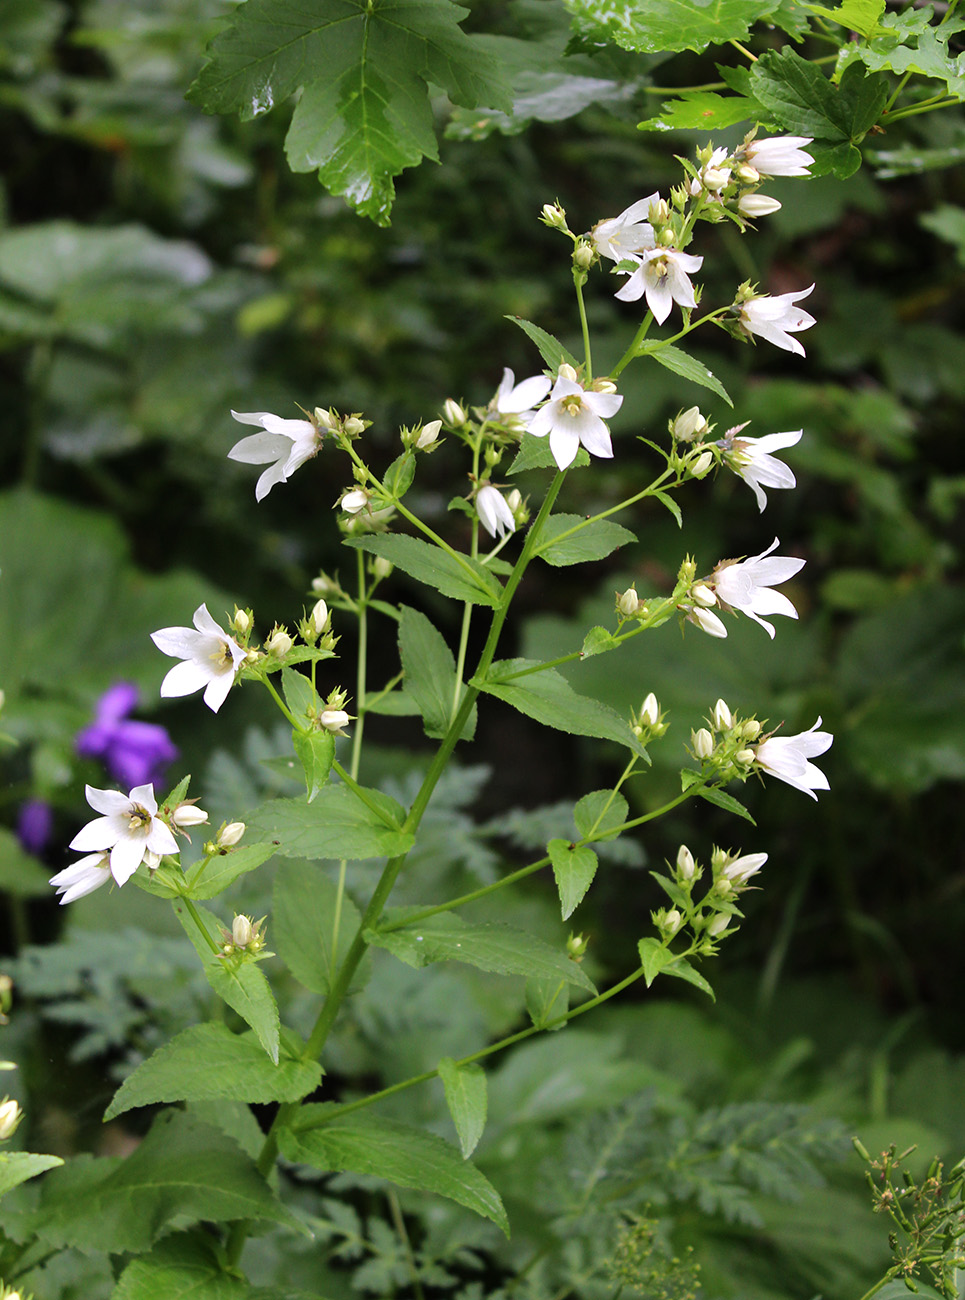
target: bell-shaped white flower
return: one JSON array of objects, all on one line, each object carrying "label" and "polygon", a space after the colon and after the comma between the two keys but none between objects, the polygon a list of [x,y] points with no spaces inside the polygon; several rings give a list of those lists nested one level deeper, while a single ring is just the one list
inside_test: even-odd
[{"label": "bell-shaped white flower", "polygon": [[85,856],[50,878],[49,883],[54,885],[61,905],[74,901],[96,890],[112,878],[110,866],[110,853],[103,851]]},{"label": "bell-shaped white flower", "polygon": [[475,502],[477,514],[483,526],[494,539],[497,535],[501,538],[515,531],[515,520],[511,507],[496,487],[487,483],[482,486],[476,494]]},{"label": "bell-shaped white flower", "polygon": [[800,176],[809,174],[808,169],[815,159],[801,147],[812,142],[812,137],[783,136],[751,141],[742,151],[745,160],[763,176]]},{"label": "bell-shaped white flower", "polygon": [[742,216],[753,219],[772,214],[780,209],[782,205],[779,201],[765,195],[757,193],[743,194],[738,202],[738,211]]},{"label": "bell-shaped white flower", "polygon": [[612,458],[613,454],[609,431],[603,420],[616,414],[623,402],[622,395],[587,390],[577,381],[560,374],[555,383],[549,401],[538,410],[529,425],[529,433],[539,437],[549,435],[551,449],[555,462],[561,470],[567,468],[575,458],[581,444],[590,454],[603,458]]},{"label": "bell-shaped white flower", "polygon": [[670,313],[674,301],[690,310],[696,306],[693,288],[688,274],[699,270],[703,260],[701,256],[690,255],[671,248],[655,248],[644,252],[636,259],[640,264],[615,296],[622,301],[635,301],[644,295],[649,309],[658,323],[662,324]]},{"label": "bell-shaped white flower", "polygon": [[514,372],[508,368],[504,368],[503,376],[491,404],[491,409],[503,416],[515,416],[524,426],[528,424],[535,412],[533,408],[547,396],[552,386],[550,378],[544,375],[533,376],[516,383]]},{"label": "bell-shaped white flower", "polygon": [[[151,783],[133,787],[128,796],[112,790],[102,790],[87,786],[85,790],[87,800],[91,807],[104,815],[88,823],[72,840],[69,847],[80,851],[109,852],[109,871],[118,885],[123,885],[133,874],[148,852],[160,855],[179,853],[177,842],[171,830],[157,815],[158,807]],[[95,865],[92,861],[87,861],[85,880],[89,883],[85,893],[98,886],[92,882]],[[80,882],[80,872],[77,879],[71,878],[67,883],[69,889]],[[81,862],[66,870],[76,872]],[[71,897],[82,896],[75,891]]]},{"label": "bell-shaped white flower", "polygon": [[768,853],[753,853],[739,856],[724,867],[722,874],[725,879],[735,886],[743,886],[754,875],[758,873],[768,859]]},{"label": "bell-shaped white flower", "polygon": [[653,227],[647,219],[651,206],[659,200],[659,194],[655,192],[649,196],[635,202],[617,217],[604,220],[594,226],[590,236],[600,255],[616,262],[654,246],[655,239]]},{"label": "bell-shaped white flower", "polygon": [[775,296],[763,295],[745,301],[740,308],[740,323],[748,334],[760,336],[779,348],[804,356],[805,352],[804,346],[790,335],[809,328],[815,324],[815,318],[805,311],[795,306],[798,300],[811,294],[815,286],[813,285],[802,291]]},{"label": "bell-shaped white flower", "polygon": [[720,604],[743,613],[761,625],[773,640],[775,628],[760,616],[780,614],[796,619],[799,615],[790,600],[782,593],[772,590],[773,585],[787,581],[804,567],[805,561],[790,557],[770,556],[779,543],[776,537],[771,546],[759,555],[740,561],[722,561],[715,570],[710,581]]},{"label": "bell-shaped white flower", "polygon": [[185,661],[171,668],[160,685],[161,697],[180,697],[204,689],[204,702],[214,712],[219,711],[247,654],[233,638],[229,637],[212,618],[204,603],[193,614],[194,629],[183,627],[169,627],[151,634],[151,639],[163,653]]},{"label": "bell-shaped white flower", "polygon": [[796,478],[789,467],[769,453],[796,445],[800,440],[804,430],[782,432],[756,437],[735,437],[746,425],[741,425],[736,429],[730,430],[720,442],[724,462],[753,489],[760,511],[764,510],[766,503],[765,488],[778,489],[789,489],[796,486]]},{"label": "bell-shaped white flower", "polygon": [[756,746],[756,761],[761,768],[786,783],[816,799],[815,790],[829,790],[829,783],[824,773],[808,760],[826,752],[833,742],[833,735],[819,730],[822,720],[820,716],[808,731],[792,736],[771,736]]},{"label": "bell-shaped white flower", "polygon": [[300,465],[316,454],[319,444],[319,435],[314,425],[308,420],[282,418],[266,412],[236,412],[232,410],[231,415],[238,422],[262,427],[263,432],[242,438],[228,453],[228,458],[246,464],[269,464],[268,468],[258,478],[255,491],[256,501],[261,502],[275,484],[285,482]]}]

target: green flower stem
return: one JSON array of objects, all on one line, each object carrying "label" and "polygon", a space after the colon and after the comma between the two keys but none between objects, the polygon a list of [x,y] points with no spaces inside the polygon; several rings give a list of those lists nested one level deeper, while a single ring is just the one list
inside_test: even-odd
[{"label": "green flower stem", "polygon": [[654,318],[652,312],[648,310],[643,320],[637,330],[629,346],[617,364],[610,372],[610,378],[615,380],[626,366],[637,354],[640,346],[645,339]]},{"label": "green flower stem", "polygon": [[592,380],[592,358],[589,331],[583,292],[583,284],[586,278],[586,272],[574,269],[574,285],[576,293],[583,339],[585,370],[585,383],[589,384]]},{"label": "green flower stem", "polygon": [[198,930],[213,953],[217,955],[220,951],[219,947],[211,937],[191,899],[182,895],[179,901],[183,903],[185,907],[195,924]]},{"label": "green flower stem", "polygon": [[673,471],[669,467],[646,488],[612,507],[581,520],[570,528],[552,538],[551,545],[555,545],[564,540],[578,533],[592,524],[605,519],[626,509],[661,490],[671,490],[681,484],[684,480],[680,478],[663,488],[664,482]]},{"label": "green flower stem", "polygon": [[897,1276],[897,1269],[889,1269],[887,1273],[876,1283],[868,1290],[863,1295],[859,1300],[868,1300],[883,1288],[886,1284]]},{"label": "green flower stem", "polygon": [[310,729],[296,718],[283,700],[269,677],[266,675],[260,678],[272,697],[274,701],[294,730],[301,732],[306,732]]},{"label": "green flower stem", "polygon": [[367,673],[367,625],[368,593],[366,584],[364,555],[360,550],[357,554],[358,600],[358,639],[356,669],[356,702],[358,714],[354,731],[350,770],[353,779],[357,779],[360,763],[366,701]]},{"label": "green flower stem", "polygon": [[[674,343],[688,335],[704,324],[715,321],[730,311],[731,303],[711,312],[695,321],[691,322],[669,338],[661,340],[653,347],[648,355]],[[653,316],[648,311],[647,316],[627,350],[611,373],[611,378],[615,379],[638,353],[639,346],[645,337]]]},{"label": "green flower stem", "polygon": [[376,801],[372,799],[367,790],[356,781],[349,771],[344,768],[337,760],[333,760],[333,769],[356,796],[382,823],[391,829],[396,830],[400,829],[398,825]]},{"label": "green flower stem", "polygon": [[456,664],[452,706],[450,713],[450,726],[452,723],[458,710],[464,679],[465,664],[472,613],[472,605],[469,601],[464,606]]},{"label": "green flower stem", "polygon": [[960,103],[959,99],[952,97],[944,98],[937,96],[932,99],[888,115],[888,122],[892,123],[905,118],[933,111]]}]

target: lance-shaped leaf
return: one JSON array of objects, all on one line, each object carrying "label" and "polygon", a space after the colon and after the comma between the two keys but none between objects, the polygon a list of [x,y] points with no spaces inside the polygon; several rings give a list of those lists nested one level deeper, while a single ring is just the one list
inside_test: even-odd
[{"label": "lance-shaped leaf", "polygon": [[446,0],[250,0],[238,7],[209,48],[209,59],[188,95],[208,112],[238,111],[244,121],[266,112],[296,91],[301,91],[286,142],[288,160],[294,171],[318,170],[320,180],[332,193],[343,196],[361,213],[387,225],[394,195],[393,177],[426,157],[438,159],[428,83],[442,87],[454,102],[469,108],[481,104],[510,111],[512,101],[495,59],[457,25],[468,11]]},{"label": "lance-shaped leaf", "polygon": [[240,846],[214,856],[186,891],[186,895],[193,899],[208,899],[220,895],[234,880],[264,864],[276,851],[275,845],[267,843]]},{"label": "lance-shaped leaf", "polygon": [[579,695],[556,669],[543,667],[539,662],[515,659],[493,663],[484,679],[474,679],[473,685],[511,705],[519,711],[543,724],[571,734],[612,740],[630,749],[641,757],[647,760],[646,750],[633,735],[629,726],[614,710],[594,699]]},{"label": "lance-shaped leaf", "polygon": [[672,0],[636,0],[617,6],[606,0],[566,0],[566,6],[574,17],[574,26],[580,35],[594,41],[612,42],[626,49],[647,53],[677,52],[686,49],[700,52],[709,46],[745,38],[756,21],[778,7],[774,0]]},{"label": "lance-shaped leaf", "polygon": [[235,1035],[223,1024],[214,1022],[189,1027],[158,1049],[126,1079],[114,1097],[104,1117],[105,1121],[133,1108],[158,1102],[193,1101],[224,1099],[265,1104],[275,1101],[296,1101],[313,1091],[320,1081],[323,1070],[317,1062],[300,1060],[283,1051],[277,1064],[272,1063],[252,1034]]},{"label": "lance-shaped leaf", "polygon": [[446,1057],[439,1060],[438,1073],[443,1083],[447,1105],[458,1135],[463,1156],[467,1160],[477,1145],[485,1127],[487,1112],[487,1087],[485,1073],[479,1064],[458,1065],[452,1058]]},{"label": "lance-shaped leaf", "polygon": [[578,846],[561,839],[552,839],[547,845],[560,898],[562,919],[566,920],[581,902],[594,878],[599,864],[596,853],[587,846]]},{"label": "lance-shaped leaf", "polygon": [[310,805],[303,799],[276,799],[257,808],[248,819],[249,830],[263,839],[278,840],[274,851],[282,856],[306,858],[312,860],[364,859],[397,855],[410,849],[415,837],[400,829],[405,816],[404,811],[396,801],[374,789],[366,789],[367,804],[345,785],[326,785]]},{"label": "lance-shaped leaf", "polygon": [[[307,990],[326,997],[359,927],[361,918],[357,907],[316,864],[296,861],[282,865],[275,878],[272,917],[272,944],[293,975]],[[371,963],[366,957],[360,965],[353,980],[352,989],[362,987],[371,972]]]},{"label": "lance-shaped leaf", "polygon": [[639,355],[647,355],[667,369],[683,378],[712,391],[733,407],[733,403],[723,385],[703,363],[683,350],[671,345],[660,346],[656,343],[650,347],[642,346]]},{"label": "lance-shaped leaf", "polygon": [[418,1129],[364,1113],[355,1113],[338,1120],[335,1106],[310,1104],[300,1107],[290,1126],[280,1130],[278,1147],[286,1158],[328,1172],[346,1172],[376,1176],[398,1185],[444,1196],[495,1222],[508,1235],[508,1221],[499,1195],[478,1169],[462,1157],[459,1151],[441,1138]]},{"label": "lance-shaped leaf", "polygon": [[580,515],[561,514],[551,516],[546,520],[536,552],[544,561],[555,567],[562,567],[582,562],[602,559],[629,542],[637,540],[634,534],[627,529],[609,520],[595,520],[589,523]]},{"label": "lance-shaped leaf", "polygon": [[[541,939],[510,926],[492,923],[470,925],[452,913],[440,913],[421,922],[390,930],[366,930],[365,937],[370,944],[387,949],[404,962],[415,967],[448,960],[462,962],[493,973],[524,976],[528,978],[562,979],[595,993],[594,986],[579,965]],[[407,912],[415,909],[395,909],[384,914],[388,923],[404,920]]]},{"label": "lance-shaped leaf", "polygon": [[48,1170],[63,1164],[63,1160],[56,1156],[23,1152],[0,1152],[0,1197],[22,1183]]},{"label": "lance-shaped leaf", "polygon": [[479,562],[466,555],[456,557],[436,546],[417,538],[402,534],[391,534],[348,538],[345,544],[386,559],[418,581],[458,601],[497,606],[502,590],[497,579]]},{"label": "lance-shaped leaf", "polygon": [[149,1134],[126,1159],[80,1157],[47,1175],[42,1186],[38,1208],[18,1219],[18,1231],[34,1232],[49,1245],[117,1253],[146,1251],[175,1217],[180,1223],[245,1219],[266,1220],[303,1230],[300,1222],[277,1200],[249,1157],[221,1131],[180,1112],[167,1111],[156,1119]]},{"label": "lance-shaped leaf", "polygon": [[[405,689],[417,703],[423,718],[426,735],[433,738],[443,738],[448,730],[456,687],[455,660],[444,638],[426,616],[406,606],[402,606],[399,627],[399,650],[405,677]],[[475,730],[476,710],[474,705],[461,739],[471,740]]]}]

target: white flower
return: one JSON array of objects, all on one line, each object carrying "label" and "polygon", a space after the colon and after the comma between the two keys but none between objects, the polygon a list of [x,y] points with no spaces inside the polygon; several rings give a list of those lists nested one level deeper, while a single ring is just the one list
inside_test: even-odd
[{"label": "white flower", "polygon": [[727,637],[727,629],[721,619],[709,609],[697,606],[687,609],[686,618],[692,622],[709,635],[722,639]]},{"label": "white flower", "polygon": [[564,470],[573,462],[581,443],[591,455],[611,459],[613,454],[609,431],[603,420],[616,414],[623,402],[623,397],[615,393],[586,391],[580,383],[561,374],[557,379],[548,402],[536,413],[529,426],[529,433],[539,437],[549,435],[552,454],[559,468]]},{"label": "white flower", "polygon": [[475,502],[477,514],[483,526],[492,537],[503,537],[515,531],[515,519],[511,508],[497,488],[487,483],[480,488],[476,495]]},{"label": "white flower", "polygon": [[342,511],[350,515],[356,515],[366,508],[369,498],[367,493],[361,489],[350,489],[344,492],[337,504]]},{"label": "white flower", "polygon": [[765,771],[816,799],[814,791],[830,789],[827,777],[814,765],[806,760],[824,753],[832,744],[833,738],[830,733],[816,730],[822,723],[820,716],[808,731],[789,737],[770,736],[756,747],[756,761]]},{"label": "white flower", "polygon": [[654,243],[654,229],[647,219],[652,205],[660,199],[657,192],[634,203],[617,217],[604,220],[596,224],[591,232],[591,237],[600,255],[617,262],[631,255],[653,247]]},{"label": "white flower", "polygon": [[[6,1141],[13,1135],[22,1119],[23,1113],[16,1100],[5,1098],[0,1105],[0,1141]],[[12,1068],[8,1064],[7,1068]]]},{"label": "white flower", "polygon": [[648,308],[661,325],[669,314],[674,301],[691,310],[696,306],[692,285],[687,273],[698,271],[704,258],[668,248],[656,248],[643,252],[638,259],[639,265],[622,288],[615,295],[620,301],[635,301],[645,294]]},{"label": "white flower", "polygon": [[[85,790],[87,800],[91,807],[104,815],[88,823],[72,840],[69,847],[77,850],[102,852],[109,850],[109,871],[118,885],[123,885],[134,873],[148,852],[160,855],[179,853],[178,845],[170,828],[156,816],[158,808],[151,783],[134,787],[127,796],[112,790],[102,790],[87,786]],[[87,877],[92,879],[94,864],[90,864]],[[97,886],[91,882],[83,892],[88,892]],[[66,870],[75,872],[80,863]]]},{"label": "white flower", "polygon": [[779,543],[776,537],[771,546],[761,554],[740,562],[724,561],[717,566],[711,580],[720,604],[740,611],[764,627],[773,640],[775,633],[774,627],[759,616],[763,614],[781,614],[796,619],[798,615],[793,605],[785,595],[771,589],[773,585],[787,581],[804,567],[805,561],[789,557],[775,556],[768,558]]},{"label": "white flower", "polygon": [[514,371],[504,367],[503,376],[490,406],[499,414],[506,416],[516,416],[526,426],[534,413],[533,408],[546,397],[550,390],[552,381],[545,375],[532,376],[516,385]]},{"label": "white flower", "polygon": [[728,864],[723,871],[723,877],[736,886],[743,886],[749,878],[757,873],[767,861],[768,853],[755,853],[740,856]]},{"label": "white flower", "polygon": [[327,709],[322,712],[319,718],[319,722],[324,729],[339,735],[345,734],[342,729],[349,724],[352,718],[344,709]]},{"label": "white flower", "polygon": [[700,168],[699,177],[702,187],[709,192],[716,193],[726,186],[730,180],[732,168],[728,166],[722,166],[729,157],[729,150],[725,146],[714,149],[708,161]]},{"label": "white flower", "polygon": [[806,349],[790,335],[815,325],[815,318],[805,311],[793,305],[800,299],[808,296],[815,288],[813,283],[807,290],[775,296],[763,295],[750,299],[742,304],[740,312],[740,321],[745,330],[752,335],[758,335],[778,347],[803,356]]},{"label": "white flower", "polygon": [[260,475],[255,488],[256,501],[260,502],[276,484],[286,481],[297,468],[318,451],[319,439],[315,426],[309,420],[285,419],[266,412],[239,413],[232,410],[231,415],[237,421],[245,424],[261,426],[263,432],[242,438],[229,452],[228,458],[246,464],[269,464],[269,468]]},{"label": "white flower", "polygon": [[761,174],[769,176],[795,176],[808,175],[808,168],[814,161],[813,157],[800,147],[812,142],[812,137],[783,136],[762,140],[752,140],[742,152],[747,162]]},{"label": "white flower", "polygon": [[737,429],[729,430],[719,444],[722,450],[725,463],[753,489],[760,511],[764,510],[766,503],[764,488],[787,489],[796,487],[796,478],[789,467],[769,453],[795,445],[802,438],[803,430],[776,433],[759,437],[738,438],[733,436],[746,426],[741,424]]},{"label": "white flower", "polygon": [[87,855],[50,878],[49,883],[57,887],[56,891],[60,898],[61,905],[67,904],[88,894],[99,888],[112,878],[109,862],[111,856],[106,851]]},{"label": "white flower", "polygon": [[780,209],[782,205],[779,201],[767,196],[757,193],[742,195],[738,202],[738,211],[743,216],[753,219],[769,215]]},{"label": "white flower", "polygon": [[219,710],[235,680],[238,669],[246,657],[246,652],[216,624],[203,603],[193,614],[194,630],[184,627],[169,627],[151,634],[151,639],[164,654],[184,660],[169,671],[162,682],[160,692],[161,697],[181,697],[204,688],[204,702],[214,713]]}]

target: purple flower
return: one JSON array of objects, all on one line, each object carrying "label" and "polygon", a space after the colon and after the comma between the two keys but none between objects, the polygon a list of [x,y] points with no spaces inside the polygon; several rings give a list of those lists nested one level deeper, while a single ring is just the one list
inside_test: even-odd
[{"label": "purple flower", "polygon": [[31,799],[22,805],[18,817],[16,831],[20,843],[24,850],[36,856],[40,856],[48,843],[53,829],[53,810],[48,803],[40,799]]},{"label": "purple flower", "polygon": [[129,719],[127,715],[137,706],[138,690],[132,683],[120,682],[109,688],[100,698],[97,704],[94,722],[79,732],[76,738],[76,751],[82,757],[101,760],[111,778],[128,787],[150,784],[161,780],[165,769],[179,754],[165,728],[159,725]]}]

